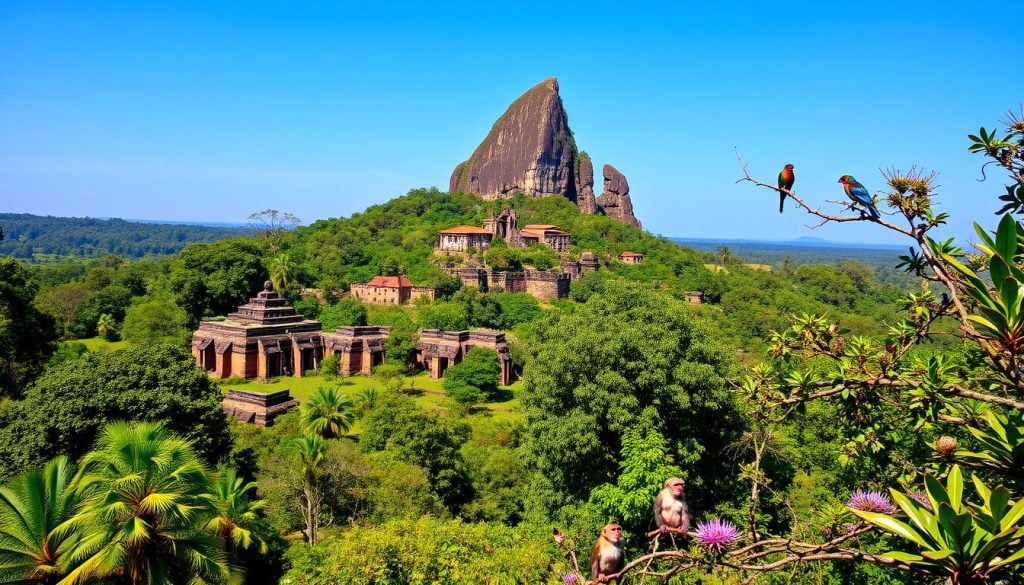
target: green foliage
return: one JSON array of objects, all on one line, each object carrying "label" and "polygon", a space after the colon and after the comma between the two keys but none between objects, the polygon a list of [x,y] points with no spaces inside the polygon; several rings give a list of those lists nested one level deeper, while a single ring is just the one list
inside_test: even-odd
[{"label": "green foliage", "polygon": [[418,321],[421,329],[436,329],[444,331],[456,331],[468,329],[470,324],[469,316],[465,304],[455,301],[447,301],[439,300],[427,304],[423,304],[418,307]]},{"label": "green foliage", "polygon": [[84,454],[105,425],[113,421],[161,420],[173,431],[192,441],[205,461],[213,463],[229,452],[231,440],[221,408],[222,395],[216,385],[195,365],[191,355],[176,347],[158,345],[149,347],[85,354],[79,358],[50,367],[28,391],[23,401],[15,403],[4,414],[10,417],[0,428],[0,451],[6,455],[0,461],[0,476],[7,476],[29,468],[61,453],[77,458]]},{"label": "green foliage", "polygon": [[234,310],[260,290],[269,275],[262,262],[262,251],[259,245],[251,240],[237,238],[211,244],[189,244],[173,263],[169,283],[178,305],[185,310],[187,327],[194,328],[203,316],[224,315]]},{"label": "green foliage", "polygon": [[711,507],[710,497],[719,502],[734,497],[734,484],[720,454],[726,445],[737,439],[742,420],[725,385],[728,361],[722,347],[715,341],[706,323],[695,317],[686,304],[642,285],[611,281],[570,314],[551,315],[536,326],[536,336],[524,377],[523,405],[527,419],[527,443],[533,463],[549,484],[546,507],[550,510],[574,498],[584,499],[600,484],[614,483],[619,474],[619,458],[624,433],[629,429],[660,433],[667,441],[669,454],[690,480],[695,492],[710,500],[695,499],[697,507]]},{"label": "green foliage", "polygon": [[530,534],[523,530],[492,524],[469,524],[459,521],[423,517],[412,521],[390,521],[374,527],[357,527],[347,532],[343,538],[327,541],[316,547],[295,547],[288,554],[293,567],[285,577],[297,585],[313,585],[333,583],[346,583],[354,585],[452,585],[468,583],[529,584],[553,583],[550,568],[557,558],[550,538]]},{"label": "green foliage", "polygon": [[40,373],[45,362],[56,349],[56,332],[53,319],[33,307],[33,300],[38,289],[29,272],[16,260],[9,258],[0,258],[0,398],[19,395],[30,380]]},{"label": "green foliage", "polygon": [[356,419],[355,407],[354,403],[343,397],[333,387],[320,387],[302,406],[302,428],[304,432],[318,435],[325,439],[336,438],[347,432]]},{"label": "green foliage", "polygon": [[24,583],[34,580],[44,583],[57,583],[68,571],[72,552],[80,539],[80,535],[62,529],[62,525],[73,516],[81,500],[78,484],[74,481],[75,465],[65,456],[59,456],[46,464],[44,468],[27,471],[0,489],[0,583]]},{"label": "green foliage", "polygon": [[500,372],[500,366],[496,354],[491,350],[476,346],[469,351],[463,361],[447,369],[444,374],[442,385],[446,393],[460,403],[465,404],[470,404],[480,401],[482,397],[493,398],[497,392],[497,379]]},{"label": "green foliage", "polygon": [[470,499],[472,489],[466,472],[464,459],[459,448],[468,439],[469,427],[463,424],[450,424],[417,408],[407,399],[391,395],[364,418],[364,431],[360,438],[360,448],[365,452],[386,450],[392,452],[399,460],[421,466],[426,470],[432,490],[450,509],[455,510]]},{"label": "green foliage", "polygon": [[30,260],[38,257],[53,256],[99,257],[109,254],[139,258],[150,256],[163,256],[176,254],[187,244],[193,242],[210,242],[242,234],[242,229],[235,228],[131,222],[120,219],[70,218],[7,213],[0,213],[0,220],[7,231],[5,239],[0,239],[0,255]]},{"label": "green foliage", "polygon": [[627,429],[622,435],[621,472],[615,484],[604,484],[591,491],[590,500],[599,506],[607,518],[616,520],[632,531],[638,532],[643,531],[650,519],[652,504],[664,481],[671,477],[681,477],[685,479],[683,471],[674,465],[665,439],[656,431],[649,431],[643,435],[639,429]]},{"label": "green foliage", "polygon": [[1019,116],[1011,112],[1004,122],[1007,133],[1000,137],[997,130],[989,131],[982,127],[977,135],[968,135],[972,143],[968,150],[973,153],[982,154],[1006,170],[1014,181],[1006,187],[1006,193],[998,198],[1005,204],[996,214],[1013,213],[1024,213],[1024,110]]},{"label": "green foliage", "polygon": [[912,552],[897,551],[887,552],[885,556],[907,564],[918,570],[949,575],[953,584],[984,583],[987,576],[1024,559],[1024,548],[1020,545],[1024,536],[1024,499],[1013,503],[1009,491],[1001,486],[991,489],[975,476],[971,478],[978,497],[976,504],[965,499],[963,478],[959,466],[954,465],[950,470],[945,487],[931,476],[926,476],[927,505],[895,490],[889,490],[907,521],[889,514],[851,509],[853,513],[870,523],[914,545]]},{"label": "green foliage", "polygon": [[394,363],[378,365],[374,370],[374,376],[387,390],[393,393],[397,392],[403,389],[406,381],[404,376],[405,372],[405,367]]},{"label": "green foliage", "polygon": [[128,309],[120,332],[122,338],[140,346],[155,344],[171,344],[183,347],[187,345],[190,335],[190,331],[187,327],[187,318],[184,312],[166,297],[162,298],[145,299]]},{"label": "green foliage", "polygon": [[337,354],[331,353],[331,354],[324,356],[320,364],[319,371],[321,377],[328,381],[334,381],[340,374],[340,358]]},{"label": "green foliage", "polygon": [[[79,475],[84,494],[84,505],[65,526],[81,533],[82,544],[75,553],[76,567],[67,575],[73,582],[119,575],[130,583],[166,582],[173,578],[210,579],[228,579],[228,569],[219,538],[206,530],[206,520],[217,511],[206,496],[210,488],[207,472],[188,442],[174,436],[160,424],[140,423],[134,425],[115,423],[103,429],[95,449],[81,460]],[[175,546],[166,546],[167,541],[173,541]]]},{"label": "green foliage", "polygon": [[359,326],[366,325],[368,313],[366,307],[357,299],[350,297],[344,297],[333,304],[329,304],[321,309],[319,315],[323,331],[333,331],[342,326]]}]

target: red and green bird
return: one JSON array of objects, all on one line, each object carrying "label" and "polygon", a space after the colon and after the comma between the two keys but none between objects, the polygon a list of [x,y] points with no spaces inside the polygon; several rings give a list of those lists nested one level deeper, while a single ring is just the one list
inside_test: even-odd
[{"label": "red and green bird", "polygon": [[[778,176],[778,186],[780,190],[785,189],[786,191],[790,191],[795,181],[794,166],[793,164],[786,164]],[[786,196],[786,192],[780,191],[780,197],[779,212],[782,213]]]}]

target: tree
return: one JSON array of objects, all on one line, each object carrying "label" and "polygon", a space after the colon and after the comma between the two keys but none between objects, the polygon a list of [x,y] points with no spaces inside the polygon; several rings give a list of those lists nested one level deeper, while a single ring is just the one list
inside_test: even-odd
[{"label": "tree", "polygon": [[301,220],[293,214],[272,209],[267,209],[262,211],[250,214],[248,226],[262,239],[271,255],[276,255],[284,244],[288,241],[291,232],[301,224]]},{"label": "tree", "polygon": [[98,335],[106,340],[111,341],[117,336],[117,325],[112,315],[108,313],[103,313],[99,318],[96,324]]},{"label": "tree", "polygon": [[585,500],[598,485],[617,482],[624,433],[631,428],[646,434],[655,432],[665,438],[670,455],[693,486],[694,508],[710,509],[712,496],[716,503],[737,498],[733,471],[726,466],[721,454],[726,446],[738,439],[743,421],[725,382],[729,364],[723,347],[713,338],[708,324],[697,318],[685,303],[641,284],[607,280],[600,291],[570,313],[552,313],[535,325],[535,339],[529,350],[529,365],[524,374],[523,406],[527,419],[526,448],[542,479],[530,492],[549,513],[574,500]]},{"label": "tree", "polygon": [[140,346],[163,343],[184,346],[189,336],[189,332],[186,324],[187,318],[184,312],[168,299],[152,299],[143,301],[130,307],[127,311],[120,335],[126,340]]},{"label": "tree", "polygon": [[274,290],[283,295],[293,280],[294,274],[294,270],[289,255],[285,253],[278,253],[272,260],[270,266],[270,277]]},{"label": "tree", "polygon": [[500,369],[496,354],[492,351],[481,347],[475,347],[470,350],[462,362],[451,367],[446,370],[442,381],[442,386],[447,394],[462,404],[469,404],[477,402],[484,397],[493,398],[497,392]]},{"label": "tree", "polygon": [[79,540],[79,534],[62,529],[62,525],[73,516],[80,502],[78,484],[74,481],[75,465],[65,456],[59,456],[46,464],[44,468],[31,470],[19,476],[0,489],[0,583],[36,583],[55,584],[65,576],[69,568],[69,553]]},{"label": "tree", "polygon": [[367,309],[359,300],[352,297],[345,297],[321,309],[319,317],[323,331],[333,331],[342,326],[361,326],[367,324]]},{"label": "tree", "polygon": [[107,423],[119,420],[163,420],[167,428],[194,442],[204,460],[212,464],[230,451],[231,439],[221,407],[222,395],[219,389],[195,363],[190,354],[174,346],[153,346],[87,354],[48,369],[27,392],[24,400],[10,406],[8,424],[0,424],[0,449],[5,455],[0,461],[0,477],[22,471],[62,453],[76,459],[85,453]]},{"label": "tree", "polygon": [[320,387],[302,406],[302,428],[305,433],[318,435],[325,439],[337,438],[347,431],[356,420],[355,405],[347,399],[342,397],[333,387]]},{"label": "tree", "polygon": [[251,500],[250,493],[256,492],[256,482],[247,482],[233,469],[227,468],[215,474],[209,485],[209,490],[201,496],[216,510],[216,514],[207,522],[206,528],[220,537],[224,543],[226,551],[230,554],[234,548],[248,549],[255,544],[263,552],[267,552],[267,545],[255,526],[259,513],[266,505],[265,500]]},{"label": "tree", "polygon": [[32,306],[38,287],[28,270],[13,258],[0,258],[0,396],[19,397],[26,384],[42,371],[43,365],[56,348],[57,333],[53,319]]},{"label": "tree", "polygon": [[259,290],[267,279],[268,273],[262,262],[262,251],[259,245],[251,240],[237,238],[210,244],[190,244],[173,263],[169,279],[169,285],[179,306],[186,311],[186,327],[194,328],[203,316],[228,314]]},{"label": "tree", "polygon": [[308,544],[315,545],[318,541],[321,508],[323,503],[323,491],[318,481],[320,474],[320,466],[324,459],[326,451],[326,443],[317,435],[305,435],[295,440],[298,447],[298,456],[301,462],[302,476],[302,510],[306,528],[304,534]]},{"label": "tree", "polygon": [[41,310],[54,317],[60,325],[62,331],[65,335],[69,334],[72,325],[86,306],[93,291],[89,286],[83,283],[69,283],[41,292],[36,299],[36,306]]},{"label": "tree", "polygon": [[184,580],[228,579],[228,568],[217,536],[206,530],[207,521],[218,512],[204,495],[209,492],[207,472],[188,442],[175,436],[158,423],[114,423],[103,429],[94,451],[83,458],[79,474],[84,494],[84,506],[65,526],[81,532],[82,538],[74,554],[81,561],[66,577],[72,582],[115,576],[133,585]]}]

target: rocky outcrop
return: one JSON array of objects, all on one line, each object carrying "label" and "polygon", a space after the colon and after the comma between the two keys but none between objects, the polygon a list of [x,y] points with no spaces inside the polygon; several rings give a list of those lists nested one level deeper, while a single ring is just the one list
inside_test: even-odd
[{"label": "rocky outcrop", "polygon": [[608,216],[639,228],[640,224],[633,214],[628,185],[624,176],[610,165],[604,165],[604,192],[600,199],[595,199],[592,162],[586,152],[578,152],[558,90],[557,79],[551,78],[536,85],[517,99],[495,123],[487,136],[467,160],[459,164],[451,174],[449,191],[475,193],[488,200],[510,197],[518,193],[533,197],[562,196],[574,202],[583,213],[595,214],[602,206]]},{"label": "rocky outcrop", "polygon": [[480,194],[485,199],[505,198],[520,193],[536,197],[555,195],[566,197],[575,202],[576,194],[573,165],[576,148],[558,90],[558,82],[551,77],[532,88],[515,101],[493,126],[489,134],[468,159],[455,168],[450,181],[450,191]]},{"label": "rocky outcrop", "polygon": [[577,171],[575,175],[575,181],[577,198],[576,202],[580,211],[587,214],[593,214],[597,212],[597,205],[593,188],[593,165],[588,155],[583,152],[579,152],[576,157],[578,161]]},{"label": "rocky outcrop", "polygon": [[597,200],[597,204],[601,207],[608,216],[639,229],[641,225],[634,215],[631,200],[629,196],[629,186],[625,176],[613,166],[606,164],[603,166],[604,186],[604,191]]}]

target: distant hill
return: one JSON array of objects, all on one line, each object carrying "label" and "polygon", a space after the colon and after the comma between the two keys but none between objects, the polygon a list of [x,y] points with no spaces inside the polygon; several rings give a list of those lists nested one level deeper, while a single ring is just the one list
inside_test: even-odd
[{"label": "distant hill", "polygon": [[148,256],[163,256],[176,254],[186,245],[193,242],[210,242],[247,233],[242,227],[222,227],[130,221],[114,218],[109,219],[42,216],[27,214],[0,213],[0,224],[6,237],[0,244],[0,254],[36,262],[47,262],[59,257],[96,257],[113,254],[137,258]]}]

